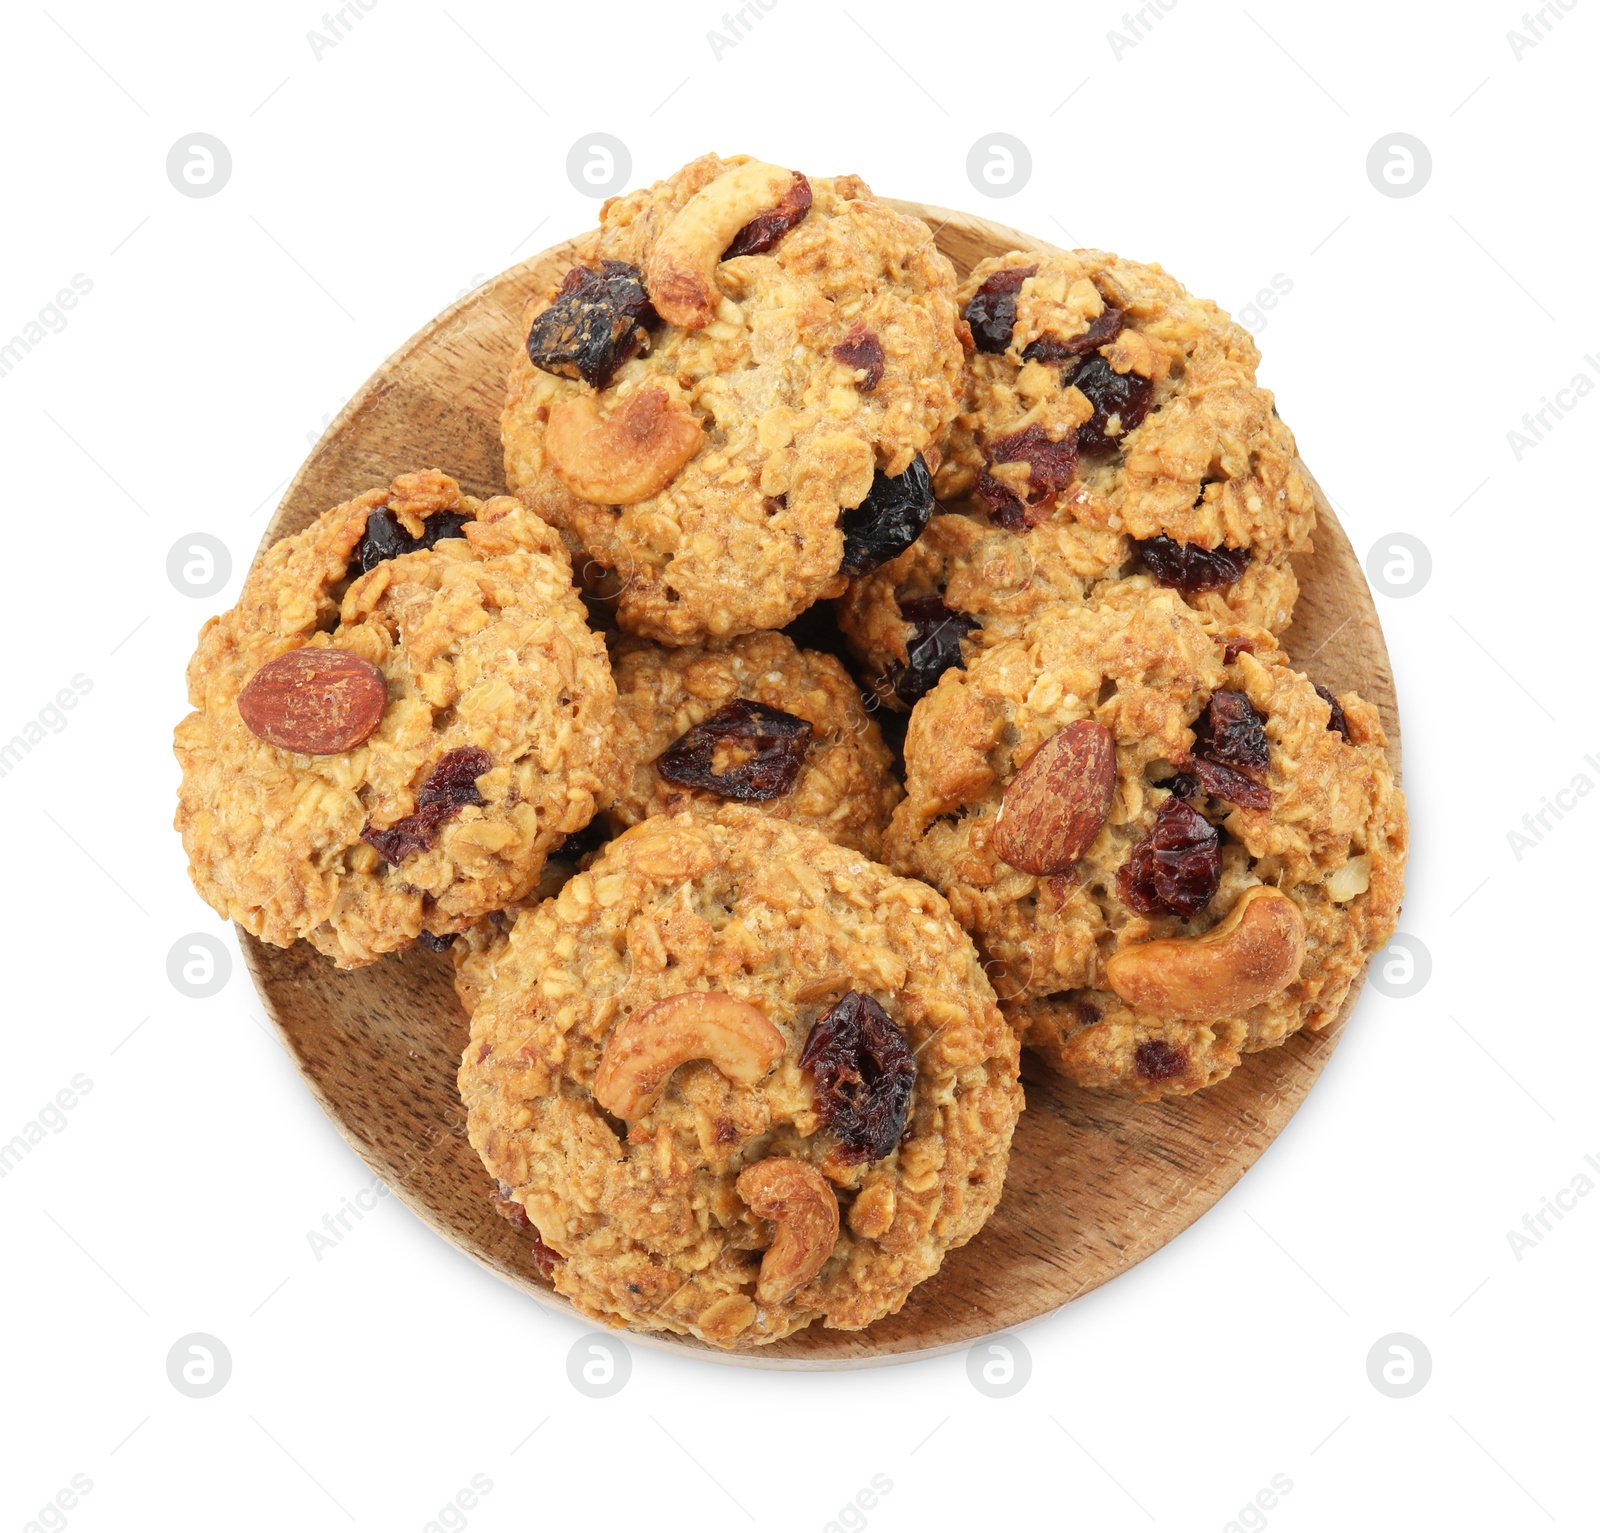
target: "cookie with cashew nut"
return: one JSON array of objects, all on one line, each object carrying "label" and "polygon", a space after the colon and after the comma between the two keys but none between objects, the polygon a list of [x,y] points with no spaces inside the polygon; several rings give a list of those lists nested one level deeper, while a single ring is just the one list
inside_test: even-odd
[{"label": "cookie with cashew nut", "polygon": [[212,907],[267,942],[286,947],[302,937],[342,967],[359,967],[423,938],[444,939],[535,890],[550,849],[589,822],[616,774],[610,739],[615,692],[602,639],[588,629],[561,537],[510,496],[477,501],[441,472],[411,472],[334,508],[258,557],[234,609],[206,623],[187,673],[192,712],[175,730],[175,751],[183,770],[177,817],[195,886]]},{"label": "cookie with cashew nut", "polygon": [[1041,614],[1016,637],[997,640],[943,678],[913,709],[906,740],[907,792],[884,841],[889,865],[939,887],[984,954],[1004,1009],[1029,1044],[1077,1083],[1144,1099],[1193,1091],[1223,1079],[1247,1053],[1332,1021],[1364,963],[1392,934],[1401,897],[1408,824],[1376,710],[1351,692],[1335,698],[1295,668],[1266,629],[1208,625],[1174,593],[1127,580]]},{"label": "cookie with cashew nut", "polygon": [[718,1347],[759,1347],[813,1323],[856,1330],[898,1310],[950,1251],[976,1235],[998,1202],[1021,1097],[1017,1036],[1001,1014],[972,944],[936,893],[799,824],[735,805],[648,819],[619,836],[554,898],[520,915],[475,1008],[459,1078],[471,1139],[503,1200],[521,1208],[554,1258],[553,1285],[586,1313],[609,1324],[692,1335]]},{"label": "cookie with cashew nut", "polygon": [[555,273],[529,300],[502,421],[507,479],[513,491],[599,568],[613,572],[616,619],[623,630],[676,646],[782,627],[815,601],[843,590],[842,564],[857,568],[896,555],[917,534],[933,506],[932,472],[961,395],[963,358],[952,268],[923,222],[889,208],[856,177],[816,178],[750,158],[705,155],[656,185],[606,202],[598,230],[580,242],[571,267]]},{"label": "cookie with cashew nut", "polygon": [[[1056,604],[1080,602],[1105,582],[1137,580],[1151,590],[1158,586],[1125,534],[1079,522],[1063,513],[1017,531],[1008,530],[977,509],[937,512],[913,546],[875,571],[851,580],[845,594],[835,602],[838,624],[877,703],[893,711],[907,711],[951,665],[960,665],[985,642],[1019,634],[1038,613]],[[1251,561],[1231,585],[1182,595],[1207,626],[1242,622],[1280,632],[1290,623],[1299,587],[1288,556]]]},{"label": "cookie with cashew nut", "polygon": [[1058,516],[1125,536],[1156,583],[1191,595],[1224,589],[1238,582],[1252,564],[1307,549],[1316,518],[1313,493],[1270,393],[1256,383],[1259,354],[1250,335],[1210,301],[1195,298],[1161,268],[1088,249],[1062,252],[1013,252],[980,262],[963,282],[959,299],[973,344],[967,391],[935,482],[941,500],[973,496],[996,523],[1016,532]]},{"label": "cookie with cashew nut", "polygon": [[767,814],[815,828],[841,844],[876,857],[890,814],[902,795],[882,733],[863,705],[858,687],[834,656],[799,648],[782,633],[761,633],[706,646],[670,648],[627,637],[611,647],[619,701],[614,742],[621,769],[607,818],[621,830],[655,814],[745,802]]}]

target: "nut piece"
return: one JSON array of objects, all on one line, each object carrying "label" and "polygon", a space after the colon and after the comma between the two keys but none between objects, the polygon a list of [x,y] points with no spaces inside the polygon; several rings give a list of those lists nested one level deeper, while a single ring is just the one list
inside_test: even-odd
[{"label": "nut piece", "polygon": [[259,668],[238,695],[237,708],[249,731],[272,746],[306,755],[328,755],[347,751],[364,742],[377,728],[387,703],[387,685],[382,672],[371,662],[346,650],[321,646],[309,646],[282,654]]},{"label": "nut piece", "polygon": [[1106,966],[1107,981],[1113,991],[1136,1010],[1163,1017],[1205,1022],[1241,1013],[1279,993],[1297,978],[1305,955],[1305,922],[1296,903],[1273,886],[1255,885],[1245,891],[1225,920],[1200,937],[1159,939],[1129,947],[1112,956]]},{"label": "nut piece", "polygon": [[1064,727],[1034,751],[1005,791],[992,834],[993,845],[1001,858],[1025,872],[1046,877],[1066,871],[1092,843],[1110,815],[1115,789],[1115,739],[1109,728],[1095,721],[1079,720]]},{"label": "nut piece", "polygon": [[689,329],[701,329],[714,319],[721,297],[715,278],[716,268],[734,236],[757,215],[779,203],[794,183],[796,173],[775,165],[751,161],[727,171],[696,194],[675,216],[655,244],[646,264],[645,283],[656,311],[667,323]]},{"label": "nut piece", "polygon": [[749,1086],[762,1079],[785,1050],[785,1037],[756,1007],[723,993],[697,991],[667,997],[621,1021],[608,1036],[592,1088],[595,1101],[605,1110],[630,1123],[647,1116],[676,1067],[691,1060],[707,1059],[732,1081]]},{"label": "nut piece", "polygon": [[596,395],[584,394],[556,404],[550,408],[545,443],[553,467],[567,488],[579,498],[599,505],[618,506],[636,504],[663,490],[697,451],[705,438],[701,426],[685,405],[672,402],[659,387],[643,387],[628,395],[608,416],[601,416]]},{"label": "nut piece", "polygon": [[808,1162],[792,1158],[769,1158],[748,1166],[736,1180],[736,1190],[754,1214],[775,1224],[774,1240],[762,1259],[755,1296],[762,1304],[781,1305],[815,1277],[831,1255],[839,1234],[839,1211],[836,1196],[820,1172]]}]

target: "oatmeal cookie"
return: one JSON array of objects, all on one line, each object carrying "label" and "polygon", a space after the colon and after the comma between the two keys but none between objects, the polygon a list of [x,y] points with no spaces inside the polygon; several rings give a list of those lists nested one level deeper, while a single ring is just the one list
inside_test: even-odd
[{"label": "oatmeal cookie", "polygon": [[963,363],[953,269],[922,222],[888,208],[855,176],[816,180],[760,162],[707,154],[653,187],[610,200],[561,282],[531,297],[501,425],[508,482],[525,503],[615,576],[620,627],[674,646],[783,626],[818,598],[842,590],[841,562],[859,569],[904,549],[931,511],[937,447],[959,407]]},{"label": "oatmeal cookie", "polygon": [[521,1205],[554,1260],[554,1287],[602,1323],[685,1333],[722,1347],[768,1344],[812,1323],[855,1330],[896,1311],[950,1250],[973,1237],[997,1204],[1021,1100],[1016,1035],[1001,1017],[972,945],[937,894],[810,830],[738,805],[705,815],[657,816],[624,833],[553,899],[519,918],[474,1016],[459,1078],[471,1139],[505,1201]]},{"label": "oatmeal cookie", "polygon": [[[880,569],[854,580],[835,605],[838,623],[877,702],[896,711],[908,710],[950,665],[963,664],[979,644],[1016,636],[1042,611],[1055,604],[1077,602],[1107,582],[1137,581],[1152,589],[1158,580],[1144,568],[1127,536],[1059,516],[1013,533],[980,514],[945,512],[934,515],[918,541]],[[1242,622],[1280,632],[1290,623],[1299,587],[1288,557],[1250,561],[1239,578],[1223,588],[1187,594],[1186,599],[1208,626]]]},{"label": "oatmeal cookie", "polygon": [[811,826],[843,845],[877,858],[888,817],[902,795],[880,730],[864,708],[858,688],[834,656],[798,648],[782,633],[760,633],[709,646],[671,649],[639,639],[623,639],[612,648],[618,703],[615,743],[621,769],[608,817],[621,829],[658,813],[699,806],[715,808],[730,800],[751,803],[765,813]]},{"label": "oatmeal cookie", "polygon": [[884,841],[890,866],[937,886],[983,950],[1004,1009],[1029,1042],[1078,1083],[1143,1098],[1194,1091],[1225,1076],[1245,1053],[1332,1021],[1363,963],[1389,939],[1399,908],[1407,833],[1403,797],[1390,772],[1376,710],[1351,692],[1335,699],[1292,667],[1267,631],[1242,625],[1210,633],[1175,594],[1131,582],[1045,613],[1021,636],[987,645],[964,670],[951,669],[913,711],[906,744],[907,792]]},{"label": "oatmeal cookie", "polygon": [[234,609],[206,623],[187,671],[192,712],[175,730],[175,750],[183,771],[177,818],[196,888],[213,908],[265,941],[284,947],[303,937],[342,967],[360,967],[425,935],[444,937],[530,893],[551,847],[589,822],[615,773],[609,740],[615,694],[602,639],[588,630],[560,537],[509,496],[479,503],[440,472],[405,474],[330,511],[258,557]]},{"label": "oatmeal cookie", "polygon": [[1057,515],[1129,535],[1159,584],[1190,592],[1233,584],[1250,561],[1308,549],[1316,515],[1312,490],[1297,462],[1293,436],[1278,417],[1272,395],[1255,382],[1259,354],[1250,335],[1210,301],[1194,298],[1163,270],[1093,249],[1052,254],[1014,252],[978,263],[959,291],[974,346],[967,392],[935,483],[942,500],[974,494],[998,523],[1015,531]]}]

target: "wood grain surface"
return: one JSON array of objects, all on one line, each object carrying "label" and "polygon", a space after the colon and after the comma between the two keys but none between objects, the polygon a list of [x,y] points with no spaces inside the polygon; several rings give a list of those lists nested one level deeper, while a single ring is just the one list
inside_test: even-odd
[{"label": "wood grain surface", "polygon": [[[856,1334],[813,1327],[773,1346],[729,1354],[672,1336],[629,1335],[633,1344],[696,1352],[711,1361],[781,1369],[859,1368],[954,1350],[1049,1313],[1134,1265],[1182,1232],[1238,1181],[1299,1107],[1325,1064],[1360,990],[1357,984],[1337,1025],[1248,1058],[1225,1083],[1195,1096],[1143,1105],[1074,1088],[1025,1055],[1026,1110],[1018,1127],[1003,1201],[985,1229],[912,1294],[902,1312]],[[421,1219],[480,1263],[547,1306],[573,1313],[534,1270],[527,1238],[491,1211],[488,1177],[468,1143],[454,1076],[468,1030],[451,985],[450,960],[421,948],[353,973],[339,972],[303,943],[283,951],[239,933],[247,964],[271,1020],[318,1102],[355,1150]],[[505,491],[497,423],[524,298],[571,263],[568,241],[496,277],[440,315],[385,363],[332,424],[288,489],[262,545],[301,529],[323,511],[410,468],[442,467],[478,496]],[[1357,558],[1321,492],[1315,553],[1295,559],[1302,593],[1286,647],[1319,680],[1339,691],[1355,688],[1380,707],[1398,772],[1400,735],[1391,671],[1378,619]],[[924,218],[961,273],[982,257],[1012,249],[1054,250],[1046,242],[959,212],[902,201],[894,205]]]}]

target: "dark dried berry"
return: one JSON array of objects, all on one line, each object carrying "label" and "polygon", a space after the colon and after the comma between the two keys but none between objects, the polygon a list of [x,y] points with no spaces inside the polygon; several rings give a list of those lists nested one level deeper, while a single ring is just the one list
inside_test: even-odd
[{"label": "dark dried berry", "polygon": [[740,256],[763,253],[772,248],[782,236],[804,219],[812,204],[812,193],[808,178],[796,171],[790,186],[775,207],[760,214],[742,227],[722,254],[721,260],[730,260]]},{"label": "dark dried berry", "polygon": [[1075,1003],[1074,1008],[1078,1024],[1084,1028],[1098,1024],[1102,1019],[1102,1012],[1100,1008],[1091,1002],[1081,1000]]},{"label": "dark dried berry", "polygon": [[885,371],[886,359],[880,339],[863,323],[857,323],[842,342],[832,348],[831,357],[850,368],[864,371],[866,376],[857,382],[856,387],[862,392],[872,392],[881,380]]},{"label": "dark dried berry", "polygon": [[1242,577],[1252,560],[1251,550],[1222,547],[1212,550],[1177,542],[1164,534],[1134,543],[1134,547],[1158,585],[1192,595],[1222,589],[1233,584]]},{"label": "dark dried berry", "polygon": [[436,953],[442,953],[450,951],[455,942],[455,934],[438,935],[423,931],[419,933],[419,940],[424,947]]},{"label": "dark dried berry", "polygon": [[839,525],[845,537],[841,572],[855,577],[871,572],[908,549],[921,534],[933,512],[935,501],[932,478],[926,462],[919,452],[900,476],[892,478],[876,469],[870,490],[859,506],[842,511]]},{"label": "dark dried berry", "polygon": [[1092,320],[1085,331],[1074,337],[1063,339],[1048,333],[1031,343],[1021,354],[1024,361],[1035,360],[1052,365],[1096,350],[1118,337],[1124,326],[1124,316],[1120,309],[1108,307],[1101,314]]},{"label": "dark dried berry", "polygon": [[892,1152],[906,1129],[917,1071],[916,1059],[900,1028],[871,996],[851,990],[815,1022],[800,1058],[801,1068],[813,1075],[817,1110],[825,1126],[841,1141],[840,1161],[852,1165],[880,1160]]},{"label": "dark dried berry", "polygon": [[407,856],[430,848],[438,828],[467,805],[481,806],[484,802],[475,780],[490,770],[493,763],[490,754],[480,747],[459,747],[442,756],[417,795],[415,812],[385,829],[375,829],[369,822],[362,830],[361,839],[375,849],[390,865],[399,866]]},{"label": "dark dried berry", "polygon": [[912,625],[914,632],[906,641],[907,663],[903,666],[894,661],[885,675],[895,696],[909,708],[934,686],[946,669],[963,666],[961,641],[979,626],[975,619],[946,607],[938,596],[902,600],[898,605],[902,620]]},{"label": "dark dried berry", "polygon": [[1329,706],[1330,716],[1327,728],[1331,731],[1339,733],[1347,743],[1351,743],[1351,737],[1344,712],[1339,702],[1332,692],[1320,684],[1312,683],[1316,692]]},{"label": "dark dried berry", "polygon": [[1192,796],[1198,785],[1197,778],[1191,774],[1181,772],[1156,785],[1169,791],[1175,799],[1185,800]]},{"label": "dark dried berry", "polygon": [[1230,666],[1235,663],[1239,654],[1243,652],[1254,653],[1254,641],[1244,638],[1231,638],[1223,641],[1223,661],[1225,666]]},{"label": "dark dried berry", "polygon": [[414,539],[388,508],[380,508],[369,515],[365,530],[357,548],[357,556],[362,573],[368,572],[380,563],[404,554],[431,549],[441,540],[460,537],[462,529],[472,518],[469,514],[441,511],[425,518],[423,535]]},{"label": "dark dried berry", "polygon": [[1269,787],[1231,766],[1191,756],[1186,763],[1197,779],[1200,787],[1208,794],[1246,808],[1263,810],[1271,807],[1272,795]]},{"label": "dark dried berry", "polygon": [[[1037,424],[990,443],[986,448],[986,465],[977,478],[976,493],[996,521],[1008,530],[1018,532],[1049,518],[1053,498],[1073,482],[1077,466],[1077,437],[1070,431],[1059,441],[1051,441],[1043,426]],[[988,471],[992,465],[1026,461],[1029,467],[1026,503]]]},{"label": "dark dried berry", "polygon": [[1270,751],[1262,718],[1243,693],[1231,690],[1214,691],[1205,711],[1194,724],[1195,738],[1193,752],[1195,756],[1252,774],[1264,773],[1270,761]]},{"label": "dark dried berry", "polygon": [[1070,384],[1084,394],[1096,413],[1078,432],[1078,443],[1085,452],[1101,452],[1120,447],[1126,436],[1142,422],[1150,409],[1154,392],[1154,383],[1133,372],[1117,373],[1102,356],[1092,355],[1070,377]]},{"label": "dark dried berry", "polygon": [[1144,915],[1169,914],[1186,918],[1202,910],[1218,889],[1221,871],[1219,831],[1203,815],[1173,796],[1160,806],[1153,829],[1135,845],[1129,857],[1117,872],[1117,894],[1132,909]]},{"label": "dark dried berry", "polygon": [[530,1251],[536,1269],[546,1281],[552,1280],[555,1269],[566,1259],[548,1246],[536,1234],[532,1237]]},{"label": "dark dried berry", "polygon": [[1138,1044],[1134,1050],[1135,1066],[1140,1077],[1153,1082],[1162,1082],[1183,1074],[1189,1066],[1189,1054],[1187,1049],[1158,1039],[1149,1039]]},{"label": "dark dried berry", "polygon": [[625,262],[606,260],[598,271],[580,266],[570,269],[553,303],[533,320],[527,338],[527,352],[534,365],[555,375],[584,381],[598,390],[607,387],[621,366],[641,349],[649,331],[660,323],[644,286],[641,270]]},{"label": "dark dried berry", "polygon": [[1038,267],[1034,265],[1020,268],[1002,268],[988,277],[975,293],[964,311],[964,317],[971,330],[976,351],[995,354],[1003,353],[1009,344],[1015,323],[1017,293],[1024,281],[1036,274]]},{"label": "dark dried berry", "polygon": [[493,1202],[496,1213],[518,1229],[526,1229],[531,1227],[531,1222],[523,1206],[513,1198],[513,1190],[507,1182],[497,1179]]},{"label": "dark dried berry", "polygon": [[665,779],[687,787],[705,789],[727,799],[749,802],[770,800],[791,792],[799,776],[813,732],[810,722],[748,698],[733,700],[687,731],[655,760],[656,771]]}]

